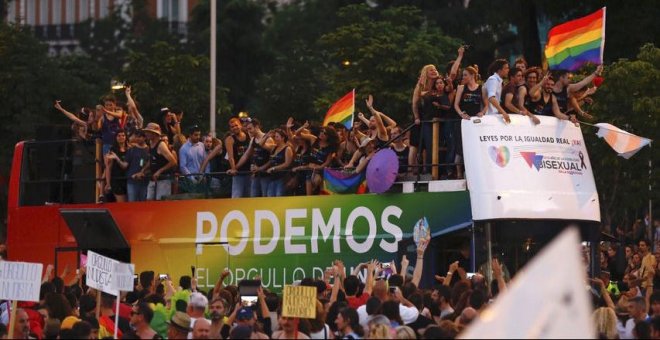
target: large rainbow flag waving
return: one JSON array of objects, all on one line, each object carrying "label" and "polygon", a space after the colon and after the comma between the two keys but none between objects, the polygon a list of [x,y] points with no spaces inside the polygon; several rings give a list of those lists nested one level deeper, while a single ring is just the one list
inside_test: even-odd
[{"label": "large rainbow flag waving", "polygon": [[325,126],[332,122],[337,122],[341,123],[346,126],[346,128],[350,130],[353,124],[355,103],[355,89],[354,89],[348,93],[332,105],[327,112],[323,122],[323,126]]},{"label": "large rainbow flag waving", "polygon": [[545,50],[545,55],[550,69],[555,70],[560,69],[574,71],[578,69],[586,63],[602,64],[605,38],[605,26],[606,6],[587,16],[564,23],[554,27],[548,32],[548,39]]}]

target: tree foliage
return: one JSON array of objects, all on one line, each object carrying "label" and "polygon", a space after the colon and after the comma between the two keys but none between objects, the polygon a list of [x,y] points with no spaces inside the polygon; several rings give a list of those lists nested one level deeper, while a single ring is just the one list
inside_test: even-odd
[{"label": "tree foliage", "polygon": [[[604,74],[605,81],[595,95],[592,110],[599,122],[607,122],[634,134],[658,141],[658,108],[660,104],[660,49],[649,43],[641,48],[636,60],[621,60],[610,65]],[[658,151],[654,152],[655,146],[646,147],[629,159],[618,157],[605,141],[595,136],[596,128],[585,127],[583,132],[589,149],[601,205],[603,222],[607,224],[639,218],[648,207],[649,199],[658,202]],[[652,164],[652,174],[649,173],[650,160]]]}]

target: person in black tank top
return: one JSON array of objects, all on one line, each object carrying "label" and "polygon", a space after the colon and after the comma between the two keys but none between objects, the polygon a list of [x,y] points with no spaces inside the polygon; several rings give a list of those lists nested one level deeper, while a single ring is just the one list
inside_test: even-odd
[{"label": "person in black tank top", "polygon": [[221,140],[216,140],[217,145],[210,151],[200,166],[200,172],[204,173],[208,165],[212,174],[210,176],[210,188],[214,194],[219,194],[223,197],[230,196],[231,182],[231,178],[226,173],[230,168],[228,160],[226,158],[226,151]]},{"label": "person in black tank top", "polygon": [[171,171],[176,165],[176,160],[165,143],[160,140],[161,133],[159,125],[155,123],[149,123],[144,130],[145,134],[149,141],[151,180],[148,185],[147,190],[147,200],[159,200],[164,196],[171,194]]},{"label": "person in black tank top", "polygon": [[275,144],[272,154],[268,163],[268,168],[267,172],[271,177],[267,193],[268,197],[273,197],[284,196],[286,187],[285,183],[286,177],[286,172],[293,162],[293,152],[290,145],[288,143],[288,137],[285,131],[281,129],[275,129],[272,134]]},{"label": "person in black tank top", "polygon": [[[553,77],[555,80],[555,84],[553,88],[553,93],[556,100],[559,111],[565,115],[569,112],[569,97],[574,95],[583,88],[592,82],[595,77],[600,75],[603,69],[603,65],[599,65],[593,73],[576,83],[571,83],[572,78],[572,74],[565,70],[554,71]],[[577,124],[577,118],[573,112],[568,119]]]},{"label": "person in black tank top", "polygon": [[[473,117],[480,117],[484,115],[487,109],[488,105],[482,86],[477,83],[479,75],[476,67],[468,66],[463,72],[462,80],[463,84],[458,87],[454,102],[454,110],[463,120],[469,120]],[[463,151],[462,144],[462,134],[460,126],[463,122],[459,122],[456,126],[454,137],[456,141],[456,163],[461,163]],[[462,178],[463,174],[461,166],[457,166],[457,178]]]},{"label": "person in black tank top", "polygon": [[389,147],[396,153],[399,165],[398,170],[397,178],[401,180],[405,178],[409,171],[409,146],[404,143],[403,137],[399,137],[401,133],[401,128],[397,126],[391,129],[392,138],[392,142]]},{"label": "person in black tank top", "polygon": [[240,160],[247,150],[251,139],[243,129],[242,123],[239,118],[234,117],[229,120],[229,127],[232,134],[225,139],[225,144],[230,167],[227,173],[233,176],[232,181],[232,198],[249,197],[250,191],[250,176],[249,174],[250,166],[249,162],[245,161],[239,164]]},{"label": "person in black tank top", "polygon": [[257,119],[253,118],[246,124],[246,130],[248,134],[252,139],[247,150],[239,163],[245,162],[249,164],[249,169],[252,173],[250,195],[252,197],[266,197],[270,180],[270,176],[266,175],[267,164],[270,158],[270,154],[275,145],[270,135],[262,132],[261,128],[261,124]]}]

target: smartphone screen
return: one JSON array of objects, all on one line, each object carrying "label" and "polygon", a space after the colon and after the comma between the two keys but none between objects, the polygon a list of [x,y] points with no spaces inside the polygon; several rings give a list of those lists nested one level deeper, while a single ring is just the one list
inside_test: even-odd
[{"label": "smartphone screen", "polygon": [[246,307],[250,307],[256,304],[258,299],[259,298],[255,295],[256,296],[243,296],[242,294],[241,298],[241,302],[242,306]]}]

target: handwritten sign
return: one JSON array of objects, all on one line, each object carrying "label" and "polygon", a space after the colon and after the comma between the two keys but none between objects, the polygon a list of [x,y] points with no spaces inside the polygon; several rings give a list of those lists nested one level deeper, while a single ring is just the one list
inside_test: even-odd
[{"label": "handwritten sign", "polygon": [[316,287],[298,286],[285,286],[283,293],[283,306],[282,315],[285,317],[290,317],[309,318],[313,319],[316,318],[316,306],[317,292]]},{"label": "handwritten sign", "polygon": [[134,264],[118,262],[114,264],[114,269],[112,277],[112,282],[111,287],[119,291],[134,291],[134,276],[135,271]]},{"label": "handwritten sign", "polygon": [[87,258],[87,264],[86,281],[88,286],[116,296],[118,295],[118,290],[112,287],[112,280],[115,263],[120,263],[112,258],[110,258],[103,256],[92,251],[88,251]]},{"label": "handwritten sign", "polygon": [[43,265],[39,263],[13,262],[7,261],[0,261],[0,300],[33,301],[38,303],[41,281],[41,277]]}]

